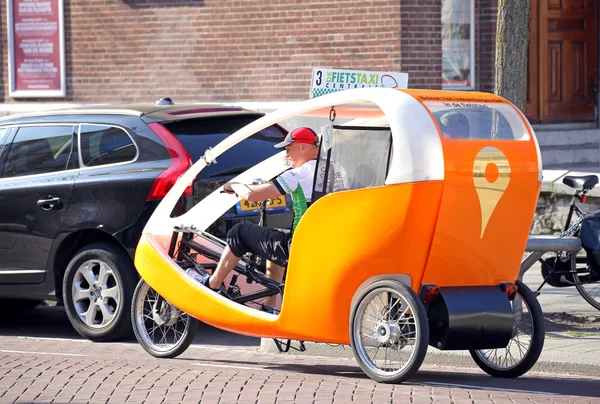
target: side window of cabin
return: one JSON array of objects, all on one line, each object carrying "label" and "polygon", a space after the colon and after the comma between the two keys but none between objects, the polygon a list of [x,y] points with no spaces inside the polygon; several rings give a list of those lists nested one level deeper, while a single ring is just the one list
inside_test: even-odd
[{"label": "side window of cabin", "polygon": [[386,127],[354,127],[334,126],[333,134],[329,150],[324,146],[327,142],[320,141],[319,156],[316,169],[313,201],[326,194],[338,191],[360,189],[384,185],[390,161],[391,143],[391,130]]}]

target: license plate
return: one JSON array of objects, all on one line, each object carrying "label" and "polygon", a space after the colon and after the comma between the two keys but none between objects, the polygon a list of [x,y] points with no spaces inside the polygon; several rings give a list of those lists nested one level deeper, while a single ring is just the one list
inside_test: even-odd
[{"label": "license plate", "polygon": [[[286,199],[283,195],[282,197],[273,198],[268,201],[267,210],[284,207],[286,206]],[[254,211],[258,210],[258,206],[255,202],[251,202],[243,200],[239,202],[240,208],[241,206],[241,211]]]}]

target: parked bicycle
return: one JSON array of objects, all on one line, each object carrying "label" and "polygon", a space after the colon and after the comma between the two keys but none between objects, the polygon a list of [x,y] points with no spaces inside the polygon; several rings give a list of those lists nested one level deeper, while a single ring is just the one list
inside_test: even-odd
[{"label": "parked bicycle", "polygon": [[[571,202],[565,225],[561,233],[556,236],[530,236],[527,248],[531,253],[522,261],[520,277],[538,260],[541,264],[541,272],[544,279],[535,292],[538,297],[541,289],[547,284],[556,287],[570,287],[575,286],[582,297],[593,307],[600,310],[600,211],[586,213],[579,208],[578,203],[582,204],[586,202],[588,192],[598,184],[598,176],[593,175],[585,176],[567,176],[563,177],[563,183],[575,190]],[[541,258],[549,252],[553,252],[552,256]]]}]

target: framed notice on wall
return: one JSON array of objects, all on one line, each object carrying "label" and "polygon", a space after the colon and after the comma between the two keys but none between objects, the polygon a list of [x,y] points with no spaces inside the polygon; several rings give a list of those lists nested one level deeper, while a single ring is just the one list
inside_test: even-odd
[{"label": "framed notice on wall", "polygon": [[14,97],[62,97],[66,95],[65,80],[64,34],[63,0],[7,0],[8,51],[9,65],[9,96]]}]

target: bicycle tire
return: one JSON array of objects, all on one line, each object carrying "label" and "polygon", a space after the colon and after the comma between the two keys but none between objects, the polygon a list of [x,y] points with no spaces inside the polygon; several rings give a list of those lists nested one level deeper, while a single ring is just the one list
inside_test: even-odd
[{"label": "bicycle tire", "polygon": [[[479,367],[485,372],[494,377],[503,378],[515,378],[521,376],[530,370],[536,363],[543,349],[545,338],[545,328],[543,311],[534,293],[521,281],[517,281],[518,290],[517,294],[521,297],[529,312],[532,326],[532,332],[530,335],[531,343],[521,360],[510,366],[503,366],[503,363],[497,364],[491,363],[486,352],[492,350],[468,350],[472,358]],[[508,349],[513,341],[519,339],[518,334],[513,336],[507,347],[502,349]]]},{"label": "bicycle tire", "polygon": [[[578,271],[577,274],[573,276],[574,280],[575,286],[579,293],[586,302],[596,309],[600,311],[600,280],[594,280],[590,283],[583,283]],[[598,286],[594,289],[596,292],[593,297],[585,288],[585,286],[590,284],[594,284]],[[589,264],[586,263],[587,276],[591,281],[592,273]],[[577,270],[577,268],[574,269]]]},{"label": "bicycle tire", "polygon": [[174,358],[182,354],[192,343],[197,333],[199,326],[199,321],[188,314],[181,311],[166,301],[163,304],[167,305],[169,309],[178,312],[178,316],[184,319],[184,327],[176,341],[169,343],[158,344],[153,339],[153,334],[149,333],[148,327],[151,322],[151,328],[161,328],[149,318],[152,317],[144,314],[145,306],[147,302],[146,298],[149,293],[153,293],[157,296],[158,295],[142,278],[136,287],[134,294],[131,312],[131,318],[134,334],[138,342],[144,349],[148,353],[152,356],[158,358]]},{"label": "bicycle tire", "polygon": [[[371,379],[381,383],[400,383],[408,379],[417,372],[425,358],[429,342],[429,327],[426,310],[421,301],[410,287],[396,280],[384,279],[369,285],[362,293],[359,299],[353,305],[350,318],[350,343],[355,359],[362,370]],[[382,293],[395,294],[398,301],[402,302],[402,307],[407,307],[403,310],[410,310],[410,315],[414,322],[410,323],[400,330],[400,336],[414,335],[413,344],[402,346],[400,350],[413,348],[405,364],[400,366],[398,370],[388,371],[387,366],[387,355],[383,366],[379,366],[376,356],[379,351],[379,345],[374,358],[370,357],[362,330],[368,328],[362,323],[368,306],[375,301],[375,297]],[[388,329],[390,321],[383,318],[376,324],[370,324],[378,328]],[[375,337],[376,344],[381,345]],[[388,331],[387,335],[391,335]]]}]

